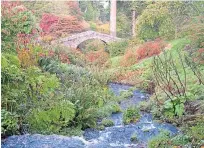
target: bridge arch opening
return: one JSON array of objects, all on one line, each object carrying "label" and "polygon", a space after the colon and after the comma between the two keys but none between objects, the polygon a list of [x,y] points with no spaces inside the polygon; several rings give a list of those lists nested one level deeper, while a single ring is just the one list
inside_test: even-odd
[{"label": "bridge arch opening", "polygon": [[107,43],[104,41],[100,39],[89,39],[87,40],[86,40],[80,43],[77,47],[77,49],[79,49],[83,52],[85,53],[91,51],[95,51],[103,49],[106,50]]}]

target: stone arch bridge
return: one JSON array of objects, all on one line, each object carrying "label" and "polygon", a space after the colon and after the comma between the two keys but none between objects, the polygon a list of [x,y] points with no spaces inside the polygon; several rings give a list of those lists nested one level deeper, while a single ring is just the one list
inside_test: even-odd
[{"label": "stone arch bridge", "polygon": [[67,46],[71,48],[75,48],[76,49],[79,45],[80,44],[85,41],[91,39],[98,39],[102,41],[106,44],[108,44],[108,43],[116,41],[121,40],[120,38],[114,37],[110,35],[97,32],[93,31],[86,31],[81,33],[75,34],[70,36],[59,40],[59,42],[65,44],[63,45]]}]

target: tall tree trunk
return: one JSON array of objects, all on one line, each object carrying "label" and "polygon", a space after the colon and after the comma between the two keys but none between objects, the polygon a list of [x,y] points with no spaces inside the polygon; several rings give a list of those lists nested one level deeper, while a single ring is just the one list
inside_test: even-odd
[{"label": "tall tree trunk", "polygon": [[110,17],[110,35],[116,37],[116,8],[117,10],[116,5],[116,1],[118,0],[111,0],[111,4]]},{"label": "tall tree trunk", "polygon": [[134,10],[132,10],[132,36],[135,37],[136,36],[135,29],[135,25],[136,21],[135,23],[136,11]]}]

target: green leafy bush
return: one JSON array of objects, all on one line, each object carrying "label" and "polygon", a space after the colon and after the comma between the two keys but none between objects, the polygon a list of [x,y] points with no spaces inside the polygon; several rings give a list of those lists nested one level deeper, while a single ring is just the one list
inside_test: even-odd
[{"label": "green leafy bush", "polygon": [[191,127],[190,128],[188,132],[189,136],[190,134],[194,140],[199,141],[200,141],[204,139],[204,127],[203,129],[204,125],[204,122],[201,120],[202,121],[198,121],[196,125]]},{"label": "green leafy bush", "polygon": [[20,133],[19,132],[18,117],[18,115],[14,113],[11,113],[11,112],[4,110],[6,109],[2,109],[1,112],[1,131],[2,137],[4,136],[8,136],[16,134]]},{"label": "green leafy bush", "polygon": [[[107,103],[115,98],[111,92],[98,81],[92,73],[85,68],[79,67],[75,65],[71,65],[63,64],[56,62],[45,61],[41,61],[41,66],[42,64],[43,69],[50,71],[52,73],[56,73],[65,87],[63,87],[61,91],[64,92],[64,96],[70,100],[74,105],[76,110],[76,115],[72,121],[73,127],[78,127],[79,125],[83,129],[90,127],[96,127],[96,121],[97,117],[101,116],[105,116],[109,114],[114,111],[116,112],[120,110],[117,107],[117,106],[113,109],[111,105],[108,111],[110,111],[110,113],[107,113],[107,108],[102,111],[102,109],[105,105]],[[105,113],[106,115],[102,113],[99,114],[100,111]]]},{"label": "green leafy bush", "polygon": [[[37,66],[37,64],[33,64],[32,60],[38,59],[38,55],[37,53],[39,48],[37,46],[33,45],[31,39],[37,34],[35,26],[36,26],[35,17],[32,12],[25,8],[21,3],[15,2],[3,2],[2,5],[2,52],[3,50],[2,59],[2,75],[1,79],[2,85],[2,126],[2,135],[5,136],[22,133],[23,128],[24,130],[24,125],[28,123],[26,119],[29,113],[35,108],[41,108],[45,102],[55,96],[55,91],[59,84],[58,78],[54,75],[47,73],[42,72]],[[32,51],[36,54],[31,59],[27,53],[31,51],[31,48],[35,48]],[[24,64],[30,66],[23,66],[22,61],[23,59]],[[21,52],[19,55],[19,51],[27,51],[25,52]],[[16,56],[16,50],[18,53]]]},{"label": "green leafy bush", "polygon": [[[86,83],[89,81],[87,81],[83,82],[82,80],[81,84],[79,83],[74,85],[70,88],[67,91],[67,97],[75,104],[77,113],[76,112],[77,116],[75,118],[75,123],[78,124],[82,125],[82,127],[83,129],[89,127],[96,127],[96,120],[99,114],[98,110],[101,108],[113,98],[109,92],[107,91],[104,92],[103,88],[99,85],[98,84],[94,85]],[[110,110],[111,111],[112,110],[112,106],[111,106]],[[106,108],[104,111],[106,112]],[[99,115],[102,116],[102,114]]]},{"label": "green leafy bush", "polygon": [[54,59],[48,58],[42,58],[41,60],[40,58],[39,64],[44,70],[49,72],[53,74],[57,74],[58,76],[64,84],[65,85],[68,87],[68,86],[72,85],[73,82],[79,82],[83,79],[88,81],[89,82],[96,82],[93,77],[91,73],[86,69],[82,67],[74,65],[70,65],[61,63],[58,61]]},{"label": "green leafy bush", "polygon": [[151,139],[148,143],[148,148],[156,148],[154,147],[168,148],[177,147],[186,146],[190,141],[191,140],[189,136],[181,134],[179,134],[173,137],[171,137],[168,131],[161,131],[157,136]]},{"label": "green leafy bush", "polygon": [[[9,6],[9,4],[5,2],[3,3],[2,4],[2,22],[1,26],[2,42],[2,51],[5,52],[15,52],[15,44],[16,46],[15,39],[17,38],[17,34],[20,33],[31,33],[32,29],[34,29],[36,24],[35,23],[35,17],[31,11],[26,10],[26,8],[21,5],[22,6]],[[11,1],[10,3],[12,3]]]},{"label": "green leafy bush", "polygon": [[174,27],[172,19],[168,11],[168,9],[163,2],[156,2],[156,3],[148,5],[147,7],[139,17],[137,23],[136,31],[140,39],[145,40],[152,40],[162,36],[165,37],[172,37],[173,34],[174,36]]},{"label": "green leafy bush", "polygon": [[2,97],[1,104],[2,102],[2,108],[5,109],[10,112],[16,111],[18,108],[19,103],[20,105],[20,101],[23,101],[25,97],[26,93],[24,92],[25,90],[24,88],[26,84],[23,82],[27,82],[23,80],[25,76],[24,73],[20,68],[20,64],[18,59],[17,56],[16,56],[9,54],[5,54],[3,55],[2,56],[2,70],[1,77],[2,87],[1,91]]},{"label": "green leafy bush", "polygon": [[124,124],[128,124],[132,122],[133,123],[137,122],[139,120],[140,116],[139,110],[136,106],[132,106],[128,108],[124,111],[123,118],[123,122]]},{"label": "green leafy bush", "polygon": [[179,146],[183,145],[181,146],[183,146],[189,143],[190,141],[190,137],[186,135],[180,134],[178,135],[177,135],[171,139],[171,141],[172,145]]},{"label": "green leafy bush", "polygon": [[129,37],[131,33],[130,34],[131,30],[131,23],[128,19],[128,18],[125,14],[121,13],[117,14],[117,21],[116,19],[117,23],[117,36],[123,38]]},{"label": "green leafy bush", "polygon": [[84,14],[83,12],[84,19],[87,21],[95,21],[98,15],[98,10],[94,9],[94,5],[90,2],[86,2],[85,6],[86,5],[87,5],[87,9],[86,7],[87,11],[86,10]]},{"label": "green leafy bush", "polygon": [[184,112],[184,106],[185,98],[181,97],[176,97],[171,100],[166,100],[164,103],[164,110],[163,110],[165,115],[171,117],[176,116],[174,115],[181,116],[182,116]]},{"label": "green leafy bush", "polygon": [[126,41],[120,41],[122,42],[117,42],[109,44],[107,48],[107,51],[110,53],[111,57],[120,56],[118,55],[123,55],[125,52],[126,47],[128,46],[128,42]]},{"label": "green leafy bush", "polygon": [[[74,104],[68,101],[61,101],[58,103],[52,104],[52,106],[44,109],[41,108],[33,109],[27,119],[32,133],[45,133],[43,134],[52,133],[56,133],[54,134],[60,133],[61,130],[63,130],[63,128],[69,125],[71,120],[75,117],[75,109]],[[50,104],[47,105],[50,106]]]},{"label": "green leafy bush", "polygon": [[26,73],[26,77],[29,84],[29,90],[28,94],[30,94],[30,98],[31,96],[33,100],[36,99],[36,100],[38,99],[39,100],[44,98],[48,99],[50,96],[55,90],[55,89],[59,87],[60,85],[58,78],[57,79],[56,75],[52,75],[48,73],[42,73],[42,72],[39,68],[35,67],[31,67],[27,69]]},{"label": "green leafy bush", "polygon": [[167,145],[168,147],[168,142],[170,138],[170,135],[168,131],[161,131],[160,134],[153,138],[148,142],[148,148],[168,148]]},{"label": "green leafy bush", "polygon": [[94,30],[95,32],[96,28],[96,24],[92,22],[90,22],[90,26],[91,30]]},{"label": "green leafy bush", "polygon": [[[7,117],[11,117],[13,121],[18,123],[19,129],[22,129],[23,124],[26,124],[25,118],[26,118],[30,110],[42,106],[42,101],[44,102],[56,96],[54,93],[56,88],[59,87],[59,82],[56,76],[48,73],[43,73],[39,68],[35,67],[30,67],[26,69],[21,69],[19,61],[17,57],[11,54],[6,54],[5,52],[2,58],[2,79],[1,77],[2,83],[2,109],[4,109],[11,115]],[[18,115],[19,118],[14,118],[13,115]],[[4,134],[8,134],[10,133],[6,133]]]}]

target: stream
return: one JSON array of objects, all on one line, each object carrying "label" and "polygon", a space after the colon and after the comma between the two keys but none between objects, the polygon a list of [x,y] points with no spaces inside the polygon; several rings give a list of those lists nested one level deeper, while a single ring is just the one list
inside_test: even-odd
[{"label": "stream", "polygon": [[[10,136],[2,142],[2,148],[115,148],[146,148],[148,140],[155,136],[159,134],[161,130],[168,130],[172,135],[177,133],[178,131],[176,127],[170,124],[166,123],[160,123],[153,121],[151,113],[142,112],[140,120],[136,123],[132,124],[124,125],[122,121],[123,115],[122,113],[118,113],[112,114],[109,118],[113,120],[114,126],[110,127],[106,127],[105,130],[100,131],[93,129],[85,129],[83,137],[70,137],[55,135],[44,135],[36,134],[30,135],[30,134]],[[130,106],[138,104],[141,101],[148,99],[149,95],[141,92],[139,90],[135,90],[132,97],[128,99],[121,101],[120,105],[122,110],[124,110]],[[127,91],[131,86],[126,85],[122,84],[110,83],[109,88],[117,95],[119,95],[121,91]],[[131,136],[136,133],[137,140],[134,142],[131,141]]]}]

